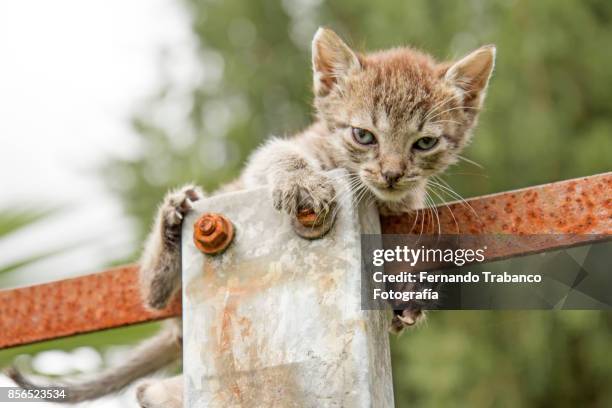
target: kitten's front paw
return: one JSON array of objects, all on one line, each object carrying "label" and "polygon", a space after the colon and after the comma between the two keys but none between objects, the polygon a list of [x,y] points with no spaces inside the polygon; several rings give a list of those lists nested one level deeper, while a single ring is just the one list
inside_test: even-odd
[{"label": "kitten's front paw", "polygon": [[180,236],[180,231],[183,218],[192,208],[192,203],[201,199],[204,195],[202,191],[199,187],[192,185],[188,185],[170,192],[166,196],[161,207],[162,227],[165,237],[173,240]]},{"label": "kitten's front paw", "polygon": [[277,210],[285,212],[291,216],[293,228],[298,235],[308,239],[316,239],[326,234],[331,228],[334,221],[336,201],[336,192],[331,178],[321,173],[309,172],[292,174],[275,185],[272,192],[274,205]]},{"label": "kitten's front paw", "polygon": [[165,308],[170,299],[180,286],[180,254],[181,232],[182,223],[185,216],[192,208],[194,202],[203,198],[203,193],[200,188],[192,185],[188,185],[168,193],[159,208],[154,228],[148,239],[140,262],[141,270],[140,274],[142,286],[141,290],[145,304],[152,309],[157,310]]},{"label": "kitten's front paw", "polygon": [[327,176],[323,174],[312,172],[306,172],[291,175],[277,183],[274,187],[272,191],[274,206],[278,211],[283,211],[292,216],[303,210],[311,210],[319,216],[325,216],[332,210],[335,205],[335,191],[332,180]]}]

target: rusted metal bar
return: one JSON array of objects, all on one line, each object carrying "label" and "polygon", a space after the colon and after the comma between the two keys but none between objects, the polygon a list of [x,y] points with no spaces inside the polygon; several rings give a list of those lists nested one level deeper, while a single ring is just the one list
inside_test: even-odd
[{"label": "rusted metal bar", "polygon": [[162,319],[181,314],[181,300],[176,301],[164,311],[153,312],[144,308],[138,290],[138,271],[135,265],[112,268],[104,272],[33,286],[0,291],[0,349],[34,342]]},{"label": "rusted metal bar", "polygon": [[[541,241],[538,250],[553,249],[590,242],[612,232],[612,172],[486,196],[440,206],[434,212],[420,211],[414,214],[381,217],[382,231],[386,234],[401,234],[438,233],[438,220],[441,234],[550,234],[550,239]],[[0,349],[44,340],[177,316],[181,313],[180,299],[163,312],[151,312],[142,307],[138,293],[137,267],[125,266],[100,273],[36,286],[0,291]],[[522,249],[508,247],[500,249],[499,257],[517,255]]]},{"label": "rusted metal bar", "polygon": [[599,234],[612,234],[612,172],[548,184],[518,190],[489,195],[439,206],[435,212],[420,211],[416,213],[381,217],[382,231],[386,234],[401,234],[438,233],[438,217],[441,234],[576,234],[580,235]]},{"label": "rusted metal bar", "polygon": [[489,244],[487,259],[489,261],[602,241],[612,235],[612,172],[475,198],[464,201],[445,204],[431,210],[422,210],[409,214],[381,217],[381,226],[384,234],[467,234],[488,235],[501,234],[528,235],[533,236],[528,240],[486,240]]}]

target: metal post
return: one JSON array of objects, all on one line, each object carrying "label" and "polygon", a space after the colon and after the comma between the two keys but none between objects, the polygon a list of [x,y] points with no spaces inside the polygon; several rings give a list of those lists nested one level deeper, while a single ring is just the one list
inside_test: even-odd
[{"label": "metal post", "polygon": [[[334,227],[323,238],[309,241],[295,234],[290,218],[275,211],[266,188],[218,196],[198,202],[195,211],[187,217],[183,233],[183,298],[185,406],[190,408],[225,407],[394,407],[388,335],[388,317],[384,312],[360,310],[361,233],[380,233],[379,215],[373,207],[354,209],[343,183],[338,183],[340,202]],[[201,253],[194,242],[194,225],[202,213],[220,214],[232,223],[234,238],[223,252],[213,255]],[[214,234],[207,220],[201,228],[207,234]]]}]

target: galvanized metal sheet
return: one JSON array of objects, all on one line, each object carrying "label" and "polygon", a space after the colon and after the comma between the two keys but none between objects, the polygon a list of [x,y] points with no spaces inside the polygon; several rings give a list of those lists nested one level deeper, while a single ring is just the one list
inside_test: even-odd
[{"label": "galvanized metal sheet", "polygon": [[[186,219],[183,235],[183,281],[184,369],[186,385],[185,407],[393,407],[393,398],[387,324],[389,320],[384,311],[361,311],[360,302],[360,232],[379,233],[378,213],[372,208],[353,209],[350,194],[340,194],[341,200],[335,225],[325,238],[311,241],[298,237],[291,228],[289,217],[274,211],[268,190],[262,189],[230,194],[197,202],[196,211]],[[205,255],[196,248],[192,239],[194,222],[202,212],[222,213],[234,223],[236,238],[223,254],[215,256]]]}]

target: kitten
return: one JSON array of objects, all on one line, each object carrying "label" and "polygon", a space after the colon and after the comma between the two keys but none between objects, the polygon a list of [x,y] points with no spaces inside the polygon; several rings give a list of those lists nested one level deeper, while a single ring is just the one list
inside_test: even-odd
[{"label": "kitten", "polygon": [[[239,179],[223,188],[221,192],[269,185],[275,207],[293,217],[302,209],[312,209],[320,216],[325,216],[334,206],[335,191],[326,171],[338,168],[347,170],[358,189],[370,192],[382,214],[410,211],[424,206],[426,179],[442,172],[457,160],[458,154],[470,141],[494,65],[495,47],[481,47],[455,63],[438,63],[430,56],[411,48],[398,48],[366,54],[359,54],[350,49],[332,30],[320,28],[312,43],[316,120],[309,128],[289,139],[274,138],[255,151]],[[203,198],[204,194],[197,186],[186,186],[168,194],[162,204],[141,261],[141,282],[145,304],[154,309],[164,308],[180,287],[180,239],[182,218],[190,211],[192,203]],[[180,321],[175,321],[175,326],[143,344],[123,366],[101,374],[97,380],[70,387],[71,402],[94,398],[120,389],[137,378],[167,365],[170,359],[180,355]],[[142,407],[180,407],[182,403],[182,378],[178,376],[167,380],[148,380],[139,386],[137,396]],[[391,328],[397,332],[415,323],[422,314],[417,306],[409,310],[395,311]],[[37,387],[12,369],[9,374],[23,388]]]}]

